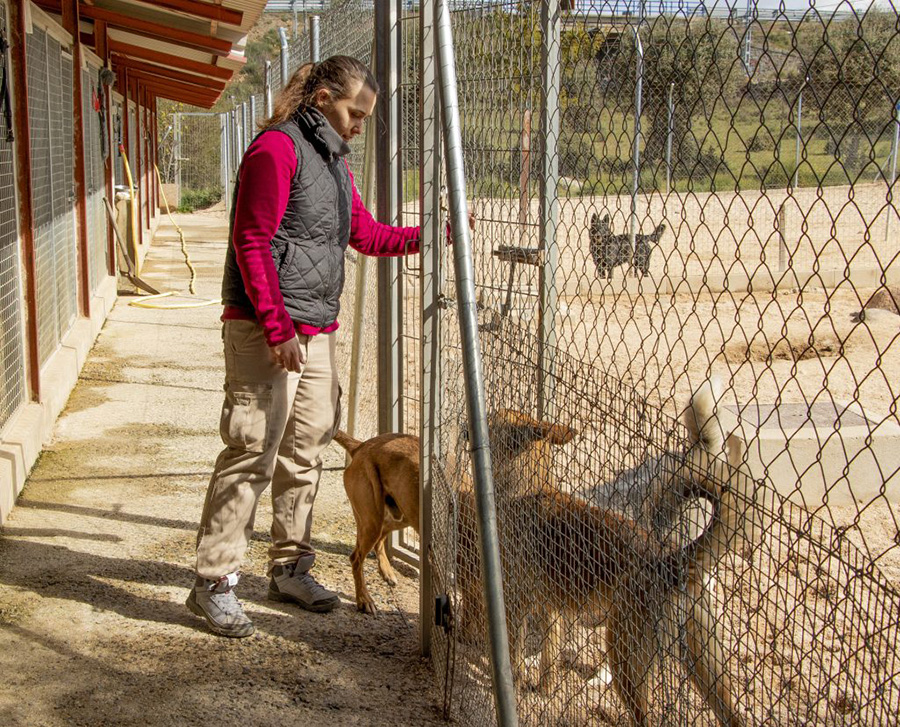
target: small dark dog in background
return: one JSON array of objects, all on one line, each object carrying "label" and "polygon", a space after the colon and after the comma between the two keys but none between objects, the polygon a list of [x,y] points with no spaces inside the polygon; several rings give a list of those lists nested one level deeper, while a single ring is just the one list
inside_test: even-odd
[{"label": "small dark dog in background", "polygon": [[613,268],[628,263],[636,276],[648,274],[652,250],[665,230],[665,224],[658,225],[651,234],[635,234],[634,250],[632,250],[629,234],[613,234],[610,222],[610,218],[608,214],[601,218],[595,213],[591,216],[590,235],[590,251],[598,271],[599,276],[612,279]]}]

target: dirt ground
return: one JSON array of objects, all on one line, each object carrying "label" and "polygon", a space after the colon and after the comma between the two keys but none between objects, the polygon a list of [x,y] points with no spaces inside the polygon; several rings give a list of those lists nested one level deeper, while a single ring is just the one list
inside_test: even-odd
[{"label": "dirt ground", "polygon": [[[121,296],[103,329],[53,434],[0,538],[0,723],[10,727],[100,725],[441,725],[431,667],[418,653],[418,590],[415,570],[399,563],[400,584],[392,590],[381,581],[370,559],[367,580],[381,612],[373,618],[356,612],[349,561],[356,530],[341,482],[343,454],[335,445],[327,451],[314,528],[318,579],[341,593],[342,606],[331,614],[313,614],[266,600],[265,562],[271,502],[264,496],[238,592],[258,630],[252,638],[231,641],[211,635],[183,604],[191,585],[195,531],[212,462],[219,449],[218,427],[223,369],[218,305],[176,310],[145,309],[128,305],[134,297]],[[224,216],[180,216],[198,275],[198,298],[217,298],[226,236]],[[144,265],[143,276],[160,289],[186,291],[188,278],[174,229],[165,219]],[[162,300],[161,305],[190,301],[184,298]]]}]

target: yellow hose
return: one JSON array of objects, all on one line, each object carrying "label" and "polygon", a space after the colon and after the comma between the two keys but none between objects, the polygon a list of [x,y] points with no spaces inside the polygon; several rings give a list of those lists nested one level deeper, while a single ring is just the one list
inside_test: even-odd
[{"label": "yellow hose", "polygon": [[184,233],[171,214],[169,203],[165,194],[158,167],[154,165],[159,187],[165,206],[167,214],[171,222],[178,232],[181,245],[181,250],[188,268],[191,274],[189,285],[189,291],[191,295],[195,294],[195,288],[196,272],[192,265],[187,249]]},{"label": "yellow hose", "polygon": [[138,222],[133,179],[125,150],[123,144],[119,144],[119,151],[123,161],[131,204],[130,214],[131,218],[131,244],[134,264],[135,276],[139,275],[140,271],[140,263],[137,236],[138,231],[137,226]]},{"label": "yellow hose", "polygon": [[[150,301],[175,295],[173,291],[142,297],[129,301],[129,305],[144,308],[168,310],[194,308],[202,307],[219,304],[222,299],[206,299],[194,302],[178,303],[167,305],[158,305]],[[160,190],[169,219],[178,232],[181,245],[181,251],[191,275],[189,286],[190,295],[195,295],[196,272],[190,259],[183,231],[172,216],[167,198],[164,191],[158,167],[154,166]]]}]

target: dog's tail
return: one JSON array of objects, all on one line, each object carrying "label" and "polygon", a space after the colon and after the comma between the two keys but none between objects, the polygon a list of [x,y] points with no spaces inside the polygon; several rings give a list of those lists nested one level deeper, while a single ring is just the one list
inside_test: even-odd
[{"label": "dog's tail", "polygon": [[333,439],[349,453],[352,457],[358,448],[361,446],[362,442],[351,437],[347,433],[342,430],[340,430],[335,434]]},{"label": "dog's tail", "polygon": [[734,539],[744,534],[752,503],[754,483],[743,466],[745,448],[742,440],[737,435],[726,435],[720,419],[722,384],[714,377],[697,389],[684,416],[684,420],[690,434],[692,444],[684,464],[684,497],[704,500],[709,504],[711,512],[706,515],[705,522],[699,535],[686,545],[683,552],[700,568],[705,569],[714,563],[722,553],[732,547]]},{"label": "dog's tail", "polygon": [[712,377],[696,390],[691,398],[690,404],[683,417],[684,422],[689,431],[692,445],[699,446],[706,451],[715,454],[721,453],[725,443],[725,435],[718,414],[719,403],[722,397],[722,381],[717,377]]}]

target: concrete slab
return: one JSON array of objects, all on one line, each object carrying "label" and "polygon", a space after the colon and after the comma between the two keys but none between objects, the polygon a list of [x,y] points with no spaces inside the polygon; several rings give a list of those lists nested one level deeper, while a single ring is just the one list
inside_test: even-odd
[{"label": "concrete slab", "polygon": [[748,442],[748,462],[754,476],[767,479],[782,494],[811,507],[824,503],[842,505],[865,503],[884,495],[891,502],[900,502],[900,427],[879,417],[868,416],[857,403],[816,402],[812,404],[784,403],[780,405],[754,404],[727,407],[734,418],[732,427]]}]

